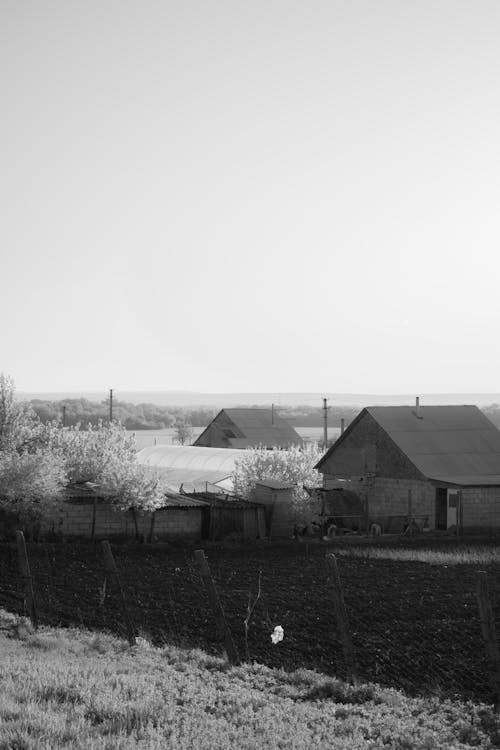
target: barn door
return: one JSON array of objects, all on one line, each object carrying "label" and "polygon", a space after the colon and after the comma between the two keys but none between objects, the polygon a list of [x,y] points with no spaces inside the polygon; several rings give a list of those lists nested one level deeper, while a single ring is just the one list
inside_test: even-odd
[{"label": "barn door", "polygon": [[448,510],[447,488],[436,488],[436,525],[435,523],[436,530],[447,530]]},{"label": "barn door", "polygon": [[459,494],[457,490],[452,490],[448,489],[447,494],[447,528],[458,525]]}]

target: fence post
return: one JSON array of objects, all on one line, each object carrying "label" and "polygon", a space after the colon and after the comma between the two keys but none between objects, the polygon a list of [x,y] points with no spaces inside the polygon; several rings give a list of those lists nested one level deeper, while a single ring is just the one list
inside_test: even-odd
[{"label": "fence post", "polygon": [[108,540],[101,541],[101,547],[103,552],[104,564],[106,573],[113,577],[117,585],[122,612],[127,632],[128,641],[130,645],[135,645],[136,641],[134,624],[128,610],[121,581],[117,567]]},{"label": "fence post", "polygon": [[495,696],[495,711],[500,712],[500,658],[496,634],[495,622],[489,590],[487,574],[483,571],[479,571],[477,579],[477,596],[482,636],[485,642],[487,655],[491,665],[491,675]]},{"label": "fence post", "polygon": [[351,638],[347,612],[345,605],[343,590],[338,570],[337,561],[334,554],[330,553],[326,555],[326,560],[329,571],[328,582],[332,596],[336,619],[342,643],[347,673],[347,679],[351,684],[356,685],[358,681],[358,672],[353,644]]},{"label": "fence post", "polygon": [[224,636],[224,643],[228,658],[231,664],[236,665],[240,665],[240,659],[224,614],[220,600],[213,580],[211,576],[210,569],[203,550],[196,550],[194,553],[195,560],[198,566],[209,600],[216,622],[218,630]]},{"label": "fence post", "polygon": [[16,541],[18,561],[19,570],[24,583],[24,591],[28,614],[35,629],[38,627],[38,620],[35,603],[33,586],[33,582],[31,574],[24,535],[22,531],[16,530]]},{"label": "fence post", "polygon": [[149,534],[148,539],[149,543],[153,543],[154,537],[155,514],[155,511],[152,511],[151,517]]},{"label": "fence post", "polygon": [[92,510],[91,532],[91,540],[93,541],[95,537],[96,520],[97,508],[97,499],[94,495],[93,499]]}]

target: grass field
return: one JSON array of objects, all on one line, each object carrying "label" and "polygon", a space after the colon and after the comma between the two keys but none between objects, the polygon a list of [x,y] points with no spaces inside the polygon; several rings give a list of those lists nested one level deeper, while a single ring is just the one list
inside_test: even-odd
[{"label": "grass field", "polygon": [[500,546],[462,546],[455,548],[436,549],[430,548],[399,548],[378,546],[370,547],[352,547],[344,549],[336,549],[335,553],[340,555],[365,559],[421,562],[436,565],[475,565],[479,564],[488,565],[500,563]]},{"label": "grass field", "polygon": [[247,750],[289,748],[293,750],[390,748],[394,750],[460,750],[472,747],[487,750],[500,746],[500,720],[490,706],[432,698],[409,698],[401,692],[372,685],[352,687],[336,679],[303,669],[289,673],[253,663],[231,668],[224,659],[196,650],[182,650],[172,647],[154,648],[145,640],[132,647],[112,636],[71,629],[43,629],[35,634],[18,626],[6,614],[2,619],[9,624],[0,637],[0,750],[158,750],[173,746],[179,750]]}]

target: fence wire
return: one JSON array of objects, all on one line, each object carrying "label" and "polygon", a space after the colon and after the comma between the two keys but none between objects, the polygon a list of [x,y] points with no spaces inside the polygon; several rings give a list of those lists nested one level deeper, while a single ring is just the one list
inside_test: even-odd
[{"label": "fence wire", "polygon": [[[390,560],[357,558],[346,555],[337,557],[359,680],[400,688],[413,694],[433,694],[493,703],[495,688],[482,636],[476,594],[478,565],[438,565]],[[329,584],[325,553],[332,550],[325,545],[292,543],[210,547],[204,551],[239,657],[288,670],[304,667],[346,679],[346,662]],[[223,653],[223,634],[218,631],[203,582],[193,556],[194,550],[164,545],[112,545],[125,601],[136,633],[158,645],[168,644]],[[60,544],[36,543],[27,546],[39,623],[56,626],[80,626],[93,630],[108,631],[125,638],[127,634],[116,577],[105,570],[100,544]],[[7,544],[0,547],[0,606],[18,614],[27,614],[24,580],[18,572],[16,546]],[[500,620],[500,568],[491,564],[487,566],[495,621]],[[284,639],[274,644],[270,636],[278,625],[284,629]]]}]

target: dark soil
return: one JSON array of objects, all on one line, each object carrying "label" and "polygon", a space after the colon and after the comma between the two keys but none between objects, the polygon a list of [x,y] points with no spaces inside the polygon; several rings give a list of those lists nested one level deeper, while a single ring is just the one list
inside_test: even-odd
[{"label": "dark soil", "polygon": [[[476,596],[478,566],[435,566],[423,563],[368,560],[337,556],[360,679],[402,688],[413,694],[433,694],[493,702],[494,693],[480,629]],[[331,550],[319,543],[263,543],[205,547],[205,552],[234,641],[242,659],[246,658],[287,670],[304,667],[345,678],[346,670],[324,555]],[[194,550],[166,545],[115,545],[113,550],[122,581],[127,605],[137,633],[159,645],[168,643],[222,653],[224,646],[193,556]],[[78,625],[127,635],[115,580],[105,574],[100,546],[86,543],[28,545],[39,619],[45,624]],[[15,546],[4,544],[0,546],[0,606],[20,612],[24,609],[23,584],[17,571]],[[487,566],[496,618],[500,617],[500,566]],[[274,646],[270,637],[276,624],[284,628],[284,640]],[[257,595],[260,579],[260,591],[245,638],[245,618]]]}]

